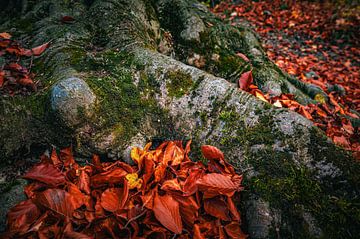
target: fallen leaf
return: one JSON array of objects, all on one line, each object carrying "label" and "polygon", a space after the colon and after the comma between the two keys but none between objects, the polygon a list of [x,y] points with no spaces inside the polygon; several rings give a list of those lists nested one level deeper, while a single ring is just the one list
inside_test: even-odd
[{"label": "fallen leaf", "polygon": [[176,234],[181,234],[182,232],[182,223],[179,208],[179,204],[176,200],[175,201],[171,195],[166,194],[163,196],[156,194],[154,200],[154,204],[153,208],[154,214],[157,220],[164,226],[169,230]]}]

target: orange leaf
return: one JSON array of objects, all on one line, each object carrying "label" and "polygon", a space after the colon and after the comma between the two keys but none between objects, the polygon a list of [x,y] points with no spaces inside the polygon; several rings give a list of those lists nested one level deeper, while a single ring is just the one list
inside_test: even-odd
[{"label": "orange leaf", "polygon": [[224,159],[224,154],[217,148],[213,146],[208,145],[204,145],[202,146],[201,147],[202,153],[206,159],[210,160],[211,159]]},{"label": "orange leaf", "polygon": [[161,187],[162,190],[167,191],[179,191],[181,192],[182,190],[180,185],[177,179],[178,178],[174,178],[174,179],[164,181]]},{"label": "orange leaf", "polygon": [[200,169],[194,169],[192,170],[191,170],[189,175],[186,179],[183,188],[185,197],[193,194],[198,190],[197,180],[201,178],[204,174],[204,170]]},{"label": "orange leaf", "polygon": [[0,37],[4,39],[10,39],[11,37],[11,35],[10,34],[6,32],[2,32],[1,34],[0,32]]},{"label": "orange leaf", "polygon": [[161,163],[155,168],[154,175],[155,175],[155,179],[154,182],[159,182],[164,178],[167,166]]},{"label": "orange leaf", "polygon": [[175,233],[176,234],[181,234],[182,232],[182,223],[179,208],[179,203],[170,195],[166,194],[163,196],[156,194],[154,200],[154,204],[153,208],[154,214],[157,220],[164,226],[169,230]]},{"label": "orange leaf", "polygon": [[204,198],[209,198],[214,197],[218,195],[225,195],[229,197],[233,196],[233,194],[241,189],[240,184],[241,183],[234,182],[228,177],[221,174],[215,173],[210,173],[212,174],[207,174],[205,175],[197,181],[197,185],[198,185],[200,191],[204,192]]},{"label": "orange leaf", "polygon": [[123,207],[125,205],[120,205],[121,199],[121,189],[119,188],[109,188],[104,191],[101,196],[101,206],[106,210],[110,212],[114,212]]}]

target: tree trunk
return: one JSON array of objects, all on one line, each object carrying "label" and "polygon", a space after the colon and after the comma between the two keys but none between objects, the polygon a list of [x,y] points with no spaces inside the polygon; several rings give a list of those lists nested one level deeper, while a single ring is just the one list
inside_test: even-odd
[{"label": "tree trunk", "polygon": [[[0,158],[5,161],[13,158],[26,149],[54,145],[60,147],[72,144],[78,155],[102,154],[114,159],[129,160],[129,150],[131,146],[142,145],[148,140],[193,139],[193,159],[200,159],[199,146],[203,144],[215,145],[223,151],[227,158],[245,177],[245,190],[238,205],[242,208],[244,228],[252,238],[356,238],[360,233],[359,184],[360,167],[358,162],[354,162],[350,155],[334,145],[325,135],[308,120],[287,109],[278,109],[238,89],[235,83],[239,76],[252,67],[256,84],[264,91],[274,95],[285,93],[295,94],[298,101],[305,104],[313,101],[316,94],[324,94],[319,88],[299,82],[283,72],[267,58],[256,35],[248,26],[231,26],[220,21],[202,5],[193,0],[134,0],[130,1],[104,0],[86,1],[28,0],[11,14],[0,13],[6,18],[1,20],[0,32],[6,31],[31,46],[39,45],[51,40],[51,47],[34,61],[37,78],[42,85],[39,91],[29,96],[1,97],[0,118]],[[61,23],[62,16],[71,16],[76,20],[69,24]],[[251,64],[236,56],[237,51],[249,57]]]}]

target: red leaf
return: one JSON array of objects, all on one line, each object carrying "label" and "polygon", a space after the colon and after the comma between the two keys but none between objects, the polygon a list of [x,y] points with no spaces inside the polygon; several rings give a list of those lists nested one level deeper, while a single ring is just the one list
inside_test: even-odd
[{"label": "red leaf", "polygon": [[52,162],[55,167],[59,168],[62,164],[62,163],[58,157],[57,153],[55,148],[53,148],[50,159],[51,159]]},{"label": "red leaf", "polygon": [[194,224],[193,231],[193,239],[206,239],[202,234],[200,230],[200,228],[198,224]]},{"label": "red leaf", "polygon": [[221,198],[217,197],[213,198],[204,200],[204,208],[206,213],[210,215],[225,221],[230,221],[231,219],[229,215],[229,210],[226,203]]},{"label": "red leaf", "polygon": [[240,57],[247,62],[251,61],[246,57],[247,56],[241,53],[236,53],[236,55]]},{"label": "red leaf", "polygon": [[115,212],[119,209],[125,208],[124,207],[128,198],[128,192],[127,188],[109,188],[104,191],[101,196],[101,206],[106,210],[111,212]]},{"label": "red leaf", "polygon": [[56,186],[65,183],[65,178],[63,174],[53,165],[49,164],[38,164],[29,170],[23,177],[23,178],[27,179],[36,180],[52,186]]},{"label": "red leaf", "polygon": [[104,191],[101,196],[101,203],[100,203],[103,208],[108,211],[113,212],[117,211],[119,207],[120,201],[120,194],[121,190],[118,188],[109,188]]},{"label": "red leaf", "polygon": [[164,196],[160,196],[156,193],[154,200],[154,204],[153,208],[154,214],[157,220],[164,226],[169,230],[175,233],[176,234],[181,234],[182,230],[182,223],[179,208],[179,204],[171,195],[165,194]]},{"label": "red leaf", "polygon": [[42,54],[50,45],[50,42],[48,42],[46,43],[41,45],[37,47],[31,49],[31,51],[34,56],[38,56]]},{"label": "red leaf", "polygon": [[64,16],[61,18],[61,22],[64,23],[71,23],[75,21],[75,19],[73,17],[69,16]]},{"label": "red leaf", "polygon": [[201,178],[204,174],[204,170],[202,169],[194,169],[190,171],[189,175],[186,179],[183,187],[184,195],[187,196],[194,194],[198,189],[197,180]]},{"label": "red leaf", "polygon": [[239,80],[238,83],[239,88],[245,91],[248,91],[249,87],[253,82],[253,80],[252,71],[247,71],[249,72],[246,72],[241,75]]},{"label": "red leaf", "polygon": [[89,195],[91,193],[90,184],[90,178],[85,169],[82,169],[80,173],[78,184],[79,189],[85,193]]},{"label": "red leaf", "polygon": [[180,214],[183,221],[185,225],[186,225],[190,228],[192,227],[195,221],[198,217],[199,215],[198,210],[200,207],[197,203],[193,196],[186,197],[177,195],[173,195],[173,198],[177,201],[179,202],[180,210]]},{"label": "red leaf", "polygon": [[9,228],[10,231],[15,231],[21,233],[26,233],[29,228],[34,221],[39,217],[41,213],[37,206],[33,203],[31,199],[28,199],[28,200],[21,202],[12,208],[10,210],[7,215],[7,221]]},{"label": "red leaf", "polygon": [[143,180],[144,189],[146,189],[146,186],[148,182],[153,174],[155,169],[155,164],[153,160],[153,157],[149,155],[145,156],[143,161],[144,165],[144,169]]},{"label": "red leaf", "polygon": [[5,76],[5,75],[4,71],[0,71],[0,87],[2,87],[4,82]]},{"label": "red leaf", "polygon": [[70,195],[73,196],[75,204],[74,203],[75,208],[77,208],[81,206],[86,203],[86,198],[85,196],[79,189],[75,184],[69,183],[68,188],[67,190]]},{"label": "red leaf", "polygon": [[200,191],[204,192],[204,198],[209,198],[214,197],[218,195],[225,195],[229,197],[233,196],[233,194],[241,189],[240,184],[236,182],[234,182],[228,177],[221,174],[216,173],[213,173],[205,175],[197,181],[197,185],[198,185]]},{"label": "red leaf", "polygon": [[94,187],[99,187],[108,184],[117,184],[122,182],[124,178],[128,173],[124,169],[120,168],[114,168],[114,169],[98,174],[95,175],[91,177],[91,185]]},{"label": "red leaf", "polygon": [[71,147],[67,147],[69,148],[65,148],[61,150],[60,151],[60,158],[63,162],[65,167],[68,167],[76,164],[76,163],[73,157]]},{"label": "red leaf", "polygon": [[23,76],[25,77],[20,78],[17,80],[18,84],[25,86],[29,86],[35,90],[36,90],[34,83],[32,79],[30,79],[28,75]]},{"label": "red leaf", "polygon": [[61,189],[49,189],[45,191],[38,193],[35,198],[34,201],[37,205],[41,207],[45,207],[55,212],[68,217],[71,217],[74,211],[78,206],[79,204],[78,202],[72,195]]},{"label": "red leaf", "polygon": [[225,226],[225,230],[228,236],[232,239],[246,239],[247,237],[247,235],[243,233],[238,222],[231,222],[231,223]]},{"label": "red leaf", "polygon": [[94,237],[91,237],[85,234],[77,232],[74,231],[71,223],[68,223],[65,227],[64,231],[63,232],[63,238],[72,239],[91,239]]},{"label": "red leaf", "polygon": [[229,209],[231,215],[233,219],[233,220],[238,221],[240,222],[241,218],[237,208],[233,201],[234,200],[230,197],[227,197],[227,205]]}]

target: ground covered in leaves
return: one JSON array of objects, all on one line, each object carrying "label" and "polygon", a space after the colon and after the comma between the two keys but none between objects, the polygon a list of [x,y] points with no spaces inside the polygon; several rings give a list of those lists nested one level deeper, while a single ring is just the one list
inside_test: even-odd
[{"label": "ground covered in leaves", "polygon": [[[360,158],[359,114],[360,110],[360,50],[359,45],[360,33],[358,27],[360,23],[360,6],[342,5],[340,0],[336,3],[327,1],[322,2],[266,0],[262,1],[244,0],[240,1],[224,1],[212,10],[225,20],[235,24],[239,22],[249,22],[262,39],[263,45],[269,57],[282,69],[302,81],[316,85],[326,92],[328,99],[320,97],[316,100],[320,103],[302,106],[297,103],[292,95],[282,95],[275,99],[263,94],[253,83],[249,71],[240,78],[239,87],[279,107],[286,107],[296,111],[311,120],[327,134],[336,143],[353,152],[356,158]],[[239,53],[239,57],[247,57]]]},{"label": "ground covered in leaves", "polygon": [[238,193],[241,189],[242,176],[236,174],[234,168],[225,161],[223,153],[215,147],[204,145],[201,149],[205,160],[195,162],[190,160],[189,155],[191,140],[185,146],[179,141],[169,141],[163,143],[154,150],[150,150],[151,144],[147,144],[144,149],[132,148],[131,155],[135,165],[130,165],[120,161],[112,162],[101,162],[99,157],[94,155],[92,161],[80,166],[74,159],[70,148],[61,150],[59,156],[55,148],[50,155],[43,155],[39,163],[32,167],[23,177],[31,182],[23,189],[28,199],[18,204],[9,211],[7,218],[8,231],[3,234],[1,238],[198,238],[247,238],[240,228],[241,218],[234,201],[238,201]]}]

